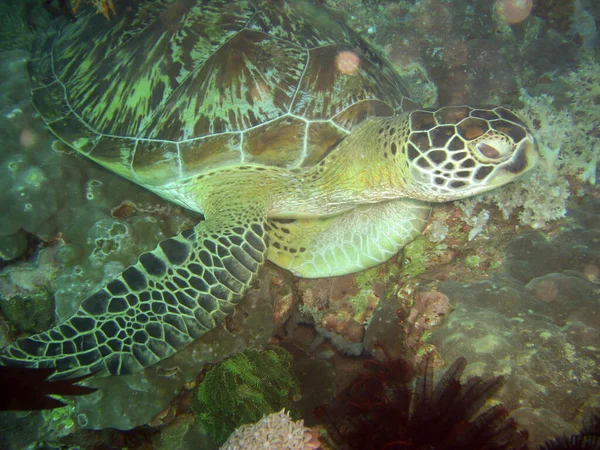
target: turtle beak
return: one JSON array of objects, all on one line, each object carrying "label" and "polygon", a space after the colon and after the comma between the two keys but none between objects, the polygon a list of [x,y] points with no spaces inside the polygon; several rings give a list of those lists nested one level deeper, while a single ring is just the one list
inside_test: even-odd
[{"label": "turtle beak", "polygon": [[521,175],[530,170],[536,166],[540,158],[538,148],[533,135],[528,134],[519,144],[512,157],[504,163],[501,167],[502,172],[515,176]]},{"label": "turtle beak", "polygon": [[511,157],[499,165],[495,169],[487,180],[485,187],[479,187],[475,193],[481,193],[501,186],[513,181],[517,178],[535,167],[540,158],[536,142],[532,135],[529,132],[516,147]]}]

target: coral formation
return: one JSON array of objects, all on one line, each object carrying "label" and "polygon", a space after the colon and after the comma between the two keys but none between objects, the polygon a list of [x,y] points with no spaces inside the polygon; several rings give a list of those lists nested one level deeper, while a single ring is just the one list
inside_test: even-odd
[{"label": "coral formation", "polygon": [[282,409],[281,411],[264,416],[260,421],[250,425],[243,425],[236,429],[222,446],[220,450],[265,449],[290,450],[319,449],[318,439],[315,438],[311,429],[305,427],[303,420],[293,421],[290,417],[289,413]]},{"label": "coral formation", "polygon": [[600,122],[600,64],[586,58],[577,70],[570,72],[564,79],[568,88],[566,94],[569,102],[562,107],[555,105],[555,99],[546,93],[533,98],[526,92],[522,90],[520,98],[525,106],[519,113],[526,120],[536,136],[541,154],[545,157],[545,168],[554,174],[575,175],[585,182],[595,184],[597,175],[597,167],[600,148],[598,129]]},{"label": "coral formation", "polygon": [[386,282],[392,272],[392,268],[386,264],[357,274],[346,275],[332,279],[299,279],[296,284],[298,296],[301,301],[299,317],[295,317],[296,322],[313,324],[319,333],[330,340],[339,349],[347,354],[360,355],[364,349],[362,343],[365,326],[369,321],[374,310],[380,299],[376,285]]},{"label": "coral formation", "polygon": [[217,442],[222,442],[239,426],[257,421],[265,414],[269,414],[284,408],[290,408],[292,398],[298,391],[297,381],[290,371],[291,363],[291,355],[284,348],[276,347],[260,352],[249,348],[209,370],[195,392],[196,403],[194,409],[198,413],[200,421]]},{"label": "coral formation", "polygon": [[[562,107],[556,106],[554,98],[547,94],[532,97],[525,90],[521,91],[520,99],[524,106],[519,112],[534,134],[543,159],[542,163],[523,179],[493,192],[458,202],[464,214],[464,220],[471,228],[470,238],[479,233],[485,226],[487,220],[481,222],[482,214],[489,214],[487,210],[476,209],[477,206],[485,208],[494,205],[501,211],[505,219],[509,219],[514,212],[518,210],[519,223],[534,228],[542,228],[549,222],[562,218],[567,214],[567,201],[572,192],[581,195],[577,186],[573,187],[568,177],[575,177],[581,182],[595,184],[597,179],[600,139],[597,131],[600,125],[600,65],[588,60],[563,79],[569,87],[567,92],[568,104]],[[479,211],[479,216],[472,215],[475,210]]]},{"label": "coral formation", "polygon": [[438,284],[438,289],[449,297],[455,308],[443,324],[434,331],[429,342],[434,344],[443,359],[450,360],[463,355],[473,362],[467,366],[466,373],[482,376],[504,375],[507,387],[501,395],[502,403],[513,409],[513,417],[529,431],[533,443],[538,445],[557,433],[571,434],[577,428],[580,412],[600,395],[597,381],[600,376],[597,360],[597,344],[599,336],[597,277],[600,260],[599,233],[600,201],[587,197],[580,206],[571,209],[569,220],[549,239],[540,232],[525,233],[511,240],[505,248],[502,269],[482,281],[471,283],[445,281]]}]

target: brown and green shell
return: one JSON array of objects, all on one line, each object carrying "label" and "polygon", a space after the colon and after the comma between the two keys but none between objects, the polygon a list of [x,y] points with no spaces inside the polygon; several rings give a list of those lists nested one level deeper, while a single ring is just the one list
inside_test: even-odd
[{"label": "brown and green shell", "polygon": [[334,17],[309,1],[238,1],[155,0],[115,2],[118,14],[109,21],[90,8],[84,10],[75,23],[64,23],[58,32],[37,40],[29,66],[34,103],[51,130],[67,144],[113,171],[149,188],[179,181],[217,167],[236,165],[241,163],[294,168],[314,165],[359,123],[372,116],[385,116],[416,107],[398,75],[388,62],[380,58],[363,39]]}]

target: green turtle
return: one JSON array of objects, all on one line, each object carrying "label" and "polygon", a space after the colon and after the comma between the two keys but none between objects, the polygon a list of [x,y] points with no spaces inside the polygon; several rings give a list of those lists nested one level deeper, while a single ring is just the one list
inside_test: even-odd
[{"label": "green turtle", "polygon": [[35,367],[56,367],[55,379],[91,374],[116,375],[135,373],[168,357],[220,324],[250,288],[267,259],[301,277],[330,277],[364,270],[386,261],[424,230],[432,203],[460,199],[504,185],[533,167],[538,157],[535,141],[521,120],[509,109],[459,106],[427,111],[411,100],[400,76],[373,48],[326,9],[310,1],[243,1],[147,0],[118,4],[117,16],[108,22],[90,8],[74,23],[66,23],[56,34],[37,41],[28,67],[34,104],[51,131],[63,142],[109,170],[205,217],[197,226],[161,242],[103,288],[85,300],[72,318],[48,331],[17,340],[1,352],[2,364]]}]

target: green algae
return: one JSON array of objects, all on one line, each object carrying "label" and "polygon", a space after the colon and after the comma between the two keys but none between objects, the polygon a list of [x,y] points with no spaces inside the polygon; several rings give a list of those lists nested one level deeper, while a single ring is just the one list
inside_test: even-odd
[{"label": "green algae", "polygon": [[481,258],[479,256],[475,255],[470,255],[465,258],[465,264],[468,268],[472,270],[480,268],[479,267],[481,262]]},{"label": "green algae", "polygon": [[15,295],[5,299],[0,296],[0,310],[13,325],[21,332],[33,333],[50,328],[54,320],[54,300],[52,294],[48,289],[42,287],[31,293],[26,297],[19,295]]},{"label": "green algae", "polygon": [[501,344],[501,340],[497,336],[489,334],[481,338],[473,340],[472,343],[476,352],[479,353],[492,353]]},{"label": "green algae", "polygon": [[[75,422],[73,418],[75,414],[75,406],[71,405],[65,405],[65,406],[48,410],[43,410],[41,413],[47,428],[53,436],[62,437],[71,434],[75,429]],[[61,397],[61,401],[66,399]]]},{"label": "green algae", "polygon": [[257,422],[264,415],[279,411],[283,408],[292,409],[292,397],[299,393],[298,383],[291,371],[292,358],[290,353],[278,346],[261,352],[252,349],[248,349],[219,364],[206,373],[205,377],[196,390],[193,410],[198,414],[199,420],[205,430],[209,432],[216,442],[221,443],[237,428],[242,425]]},{"label": "green algae", "polygon": [[420,275],[426,271],[427,253],[431,248],[431,244],[426,237],[421,236],[403,248],[402,257],[402,266],[401,273],[403,277],[409,277],[413,278]]}]

